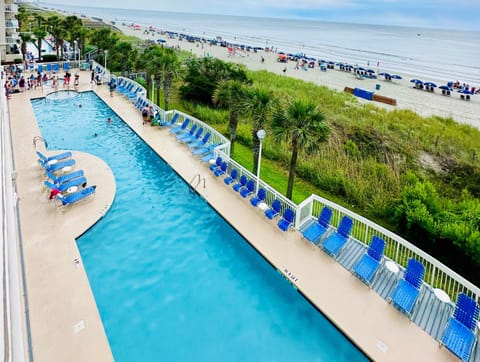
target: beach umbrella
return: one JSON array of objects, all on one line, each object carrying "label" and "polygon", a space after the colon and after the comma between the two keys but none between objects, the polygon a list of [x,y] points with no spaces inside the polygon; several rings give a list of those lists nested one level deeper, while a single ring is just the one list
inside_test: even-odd
[{"label": "beach umbrella", "polygon": [[371,69],[367,69],[367,72],[370,73],[375,73],[375,70]]},{"label": "beach umbrella", "polygon": [[467,89],[461,89],[457,91],[460,93],[469,95],[473,95],[474,93]]},{"label": "beach umbrella", "polygon": [[336,64],[332,61],[328,61],[328,64],[332,65]]},{"label": "beach umbrella", "polygon": [[423,81],[422,81],[418,79],[411,79],[410,82],[417,84],[423,84]]},{"label": "beach umbrella", "polygon": [[440,87],[439,85],[439,89],[446,90],[452,90],[449,86],[445,85],[441,85]]},{"label": "beach umbrella", "polygon": [[390,78],[395,79],[401,79],[403,78],[399,75],[394,74],[390,76],[392,77]]},{"label": "beach umbrella", "polygon": [[390,76],[390,74],[385,72],[382,72],[377,75],[381,76]]},{"label": "beach umbrella", "polygon": [[437,87],[437,85],[435,83],[431,82],[424,82],[424,85],[431,87]]}]

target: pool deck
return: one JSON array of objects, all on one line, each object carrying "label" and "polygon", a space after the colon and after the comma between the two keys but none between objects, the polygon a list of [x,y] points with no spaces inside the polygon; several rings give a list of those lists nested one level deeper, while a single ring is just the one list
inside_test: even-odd
[{"label": "pool deck", "polygon": [[[91,200],[66,208],[64,212],[57,211],[42,191],[40,168],[32,144],[33,137],[40,135],[29,98],[43,96],[39,90],[11,96],[10,108],[19,198],[19,208],[26,273],[33,352],[34,358],[39,361],[109,361],[113,359],[75,239],[98,220],[108,209],[114,199],[115,181],[107,165],[93,156],[75,152],[74,157],[77,161],[77,169],[84,169],[89,183],[97,185],[97,195]],[[107,86],[93,86],[94,91],[188,183],[198,173],[205,179],[205,189],[202,185],[196,190],[273,265],[362,350],[372,359],[378,361],[459,361],[456,357],[444,348],[439,348],[438,342],[357,279],[337,262],[310,243],[302,239],[299,232],[292,230],[287,233],[281,232],[274,221],[267,220],[259,209],[255,209],[210,172],[207,165],[197,159],[165,129],[143,125],[140,112],[125,98],[117,93],[110,98]],[[93,87],[86,82],[87,73],[82,71],[80,90],[88,90]]]}]

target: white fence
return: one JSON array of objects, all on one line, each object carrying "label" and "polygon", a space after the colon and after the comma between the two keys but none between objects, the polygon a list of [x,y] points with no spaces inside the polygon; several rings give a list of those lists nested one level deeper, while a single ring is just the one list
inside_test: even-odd
[{"label": "white fence", "polygon": [[439,288],[445,290],[450,296],[455,301],[457,294],[463,292],[477,299],[480,297],[480,289],[431,256],[401,237],[377,224],[347,209],[328,200],[316,195],[312,195],[298,205],[296,216],[296,226],[299,227],[313,218],[317,218],[324,206],[329,207],[333,212],[332,223],[336,226],[345,214],[354,221],[354,226],[352,232],[352,236],[357,240],[365,244],[369,244],[373,235],[377,235],[386,241],[385,255],[400,265],[406,266],[407,262],[409,258],[414,258],[421,262],[425,267],[425,282],[434,288]]}]

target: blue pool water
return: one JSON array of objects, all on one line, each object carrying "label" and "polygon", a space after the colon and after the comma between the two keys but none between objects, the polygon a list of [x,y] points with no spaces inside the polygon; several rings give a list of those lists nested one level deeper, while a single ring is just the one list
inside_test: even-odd
[{"label": "blue pool water", "polygon": [[[115,201],[107,215],[77,241],[102,320],[116,361],[363,361],[368,359],[360,352],[314,308],[199,196],[191,193],[180,177],[92,92],[87,92],[72,100],[59,101],[33,100],[32,104],[44,139],[48,142],[49,149],[70,149],[83,151],[102,157],[113,170],[117,185]],[[114,120],[110,125],[106,120],[109,116]]]}]

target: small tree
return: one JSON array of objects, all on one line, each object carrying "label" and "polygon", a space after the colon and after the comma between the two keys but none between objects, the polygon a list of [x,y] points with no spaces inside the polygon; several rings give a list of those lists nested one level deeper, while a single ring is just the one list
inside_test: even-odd
[{"label": "small tree", "polygon": [[289,101],[285,109],[280,104],[275,110],[271,129],[274,136],[278,141],[283,141],[288,143],[292,152],[289,167],[289,174],[286,198],[292,199],[294,180],[299,151],[303,151],[307,153],[312,153],[316,151],[320,143],[325,142],[328,138],[329,128],[325,121],[323,113],[319,111],[316,105],[312,101],[298,100]]},{"label": "small tree", "polygon": [[255,88],[248,92],[242,107],[246,113],[252,118],[252,140],[253,162],[253,168],[252,172],[256,174],[259,158],[260,141],[257,136],[257,132],[265,127],[269,120],[275,104],[277,103],[277,99],[273,96],[272,92],[265,89]]},{"label": "small tree", "polygon": [[245,84],[237,80],[224,80],[219,82],[219,83],[213,94],[213,103],[225,108],[229,109],[229,130],[231,145],[231,153],[234,154],[234,146],[236,138],[236,133],[239,120],[239,116],[242,110],[241,106],[245,99],[246,93]]}]

